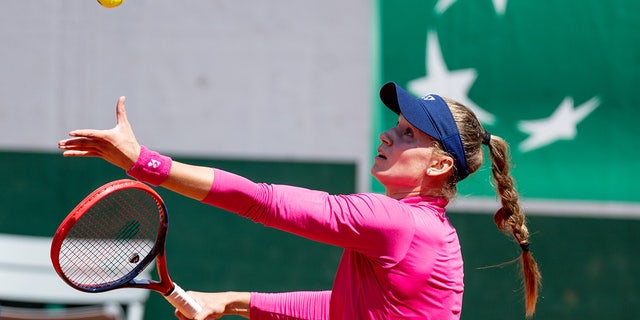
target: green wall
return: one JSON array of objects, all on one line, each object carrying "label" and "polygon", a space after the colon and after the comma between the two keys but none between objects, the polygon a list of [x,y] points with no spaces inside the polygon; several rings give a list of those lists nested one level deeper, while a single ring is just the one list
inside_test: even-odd
[{"label": "green wall", "polygon": [[[442,13],[437,12],[435,4],[448,1],[407,0],[403,1],[378,0],[377,49],[377,75],[379,82],[373,90],[386,81],[395,81],[418,97],[433,93],[452,98],[471,108],[480,108],[496,116],[493,123],[483,122],[484,129],[509,141],[514,165],[513,173],[524,197],[531,199],[557,199],[575,201],[608,201],[640,203],[640,195],[634,187],[640,174],[628,169],[637,167],[638,149],[636,139],[640,134],[637,86],[640,81],[640,33],[638,29],[640,2],[632,0],[601,1],[597,0],[567,1],[507,1],[506,11],[499,14],[492,4],[500,1],[455,1]],[[372,141],[378,142],[377,135],[397,121],[397,117],[376,100]],[[459,187],[467,195],[493,198],[494,191],[473,175]]]},{"label": "green wall", "polygon": [[[640,240],[640,220],[630,220],[565,218],[541,216],[529,216],[528,228],[532,231],[531,249],[539,264],[543,279],[537,311],[533,319],[555,320],[640,319],[640,311],[637,307],[637,302],[640,297],[640,281],[636,275],[640,265],[635,244]],[[517,258],[520,248],[508,237],[497,230],[490,215],[482,214],[450,214],[450,218],[459,232],[465,264],[465,292],[462,319],[471,320],[477,319],[498,320],[524,319],[523,300],[518,263],[499,267],[491,267]]]}]

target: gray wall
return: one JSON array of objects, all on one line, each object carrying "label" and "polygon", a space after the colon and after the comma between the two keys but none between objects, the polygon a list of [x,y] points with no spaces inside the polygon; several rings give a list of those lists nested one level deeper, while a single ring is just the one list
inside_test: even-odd
[{"label": "gray wall", "polygon": [[339,1],[280,0],[270,1],[237,1],[233,0],[193,1],[130,0],[115,9],[105,9],[93,0],[47,1],[27,0],[3,3],[0,14],[0,150],[54,150],[57,142],[70,130],[84,127],[109,128],[114,125],[114,105],[119,96],[126,95],[129,115],[140,141],[151,148],[174,154],[240,158],[316,160],[359,163],[359,189],[366,188],[369,158],[370,122],[370,0]]}]

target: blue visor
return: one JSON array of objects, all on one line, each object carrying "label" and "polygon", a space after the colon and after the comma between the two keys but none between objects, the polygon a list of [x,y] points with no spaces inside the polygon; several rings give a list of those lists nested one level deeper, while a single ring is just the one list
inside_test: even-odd
[{"label": "blue visor", "polygon": [[388,82],[381,87],[380,92],[380,97],[383,103],[392,111],[397,114],[402,114],[407,121],[420,130],[441,143],[446,152],[450,154],[454,160],[454,164],[457,171],[458,181],[462,180],[468,176],[469,171],[460,135],[455,121],[447,104],[440,96],[433,94],[426,95],[422,98],[417,98],[413,96],[393,82]]}]

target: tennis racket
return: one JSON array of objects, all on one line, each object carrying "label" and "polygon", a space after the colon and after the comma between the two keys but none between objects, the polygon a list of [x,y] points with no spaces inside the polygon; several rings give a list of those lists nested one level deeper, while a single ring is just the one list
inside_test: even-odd
[{"label": "tennis racket", "polygon": [[[121,288],[140,288],[153,290],[160,293],[176,308],[187,317],[192,318],[201,310],[201,306],[172,281],[168,273],[165,252],[165,244],[168,228],[168,217],[166,208],[162,199],[152,188],[138,181],[124,179],[108,183],[95,190],[78,204],[62,222],[52,239],[51,258],[54,268],[60,277],[70,286],[81,291],[95,293]],[[159,281],[136,278],[155,258]]]}]

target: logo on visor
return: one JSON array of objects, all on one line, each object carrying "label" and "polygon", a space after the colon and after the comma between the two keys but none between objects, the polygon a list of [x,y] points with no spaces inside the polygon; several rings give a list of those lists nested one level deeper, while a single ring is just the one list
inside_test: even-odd
[{"label": "logo on visor", "polygon": [[435,98],[431,95],[427,95],[422,98],[424,100],[435,100]]}]

